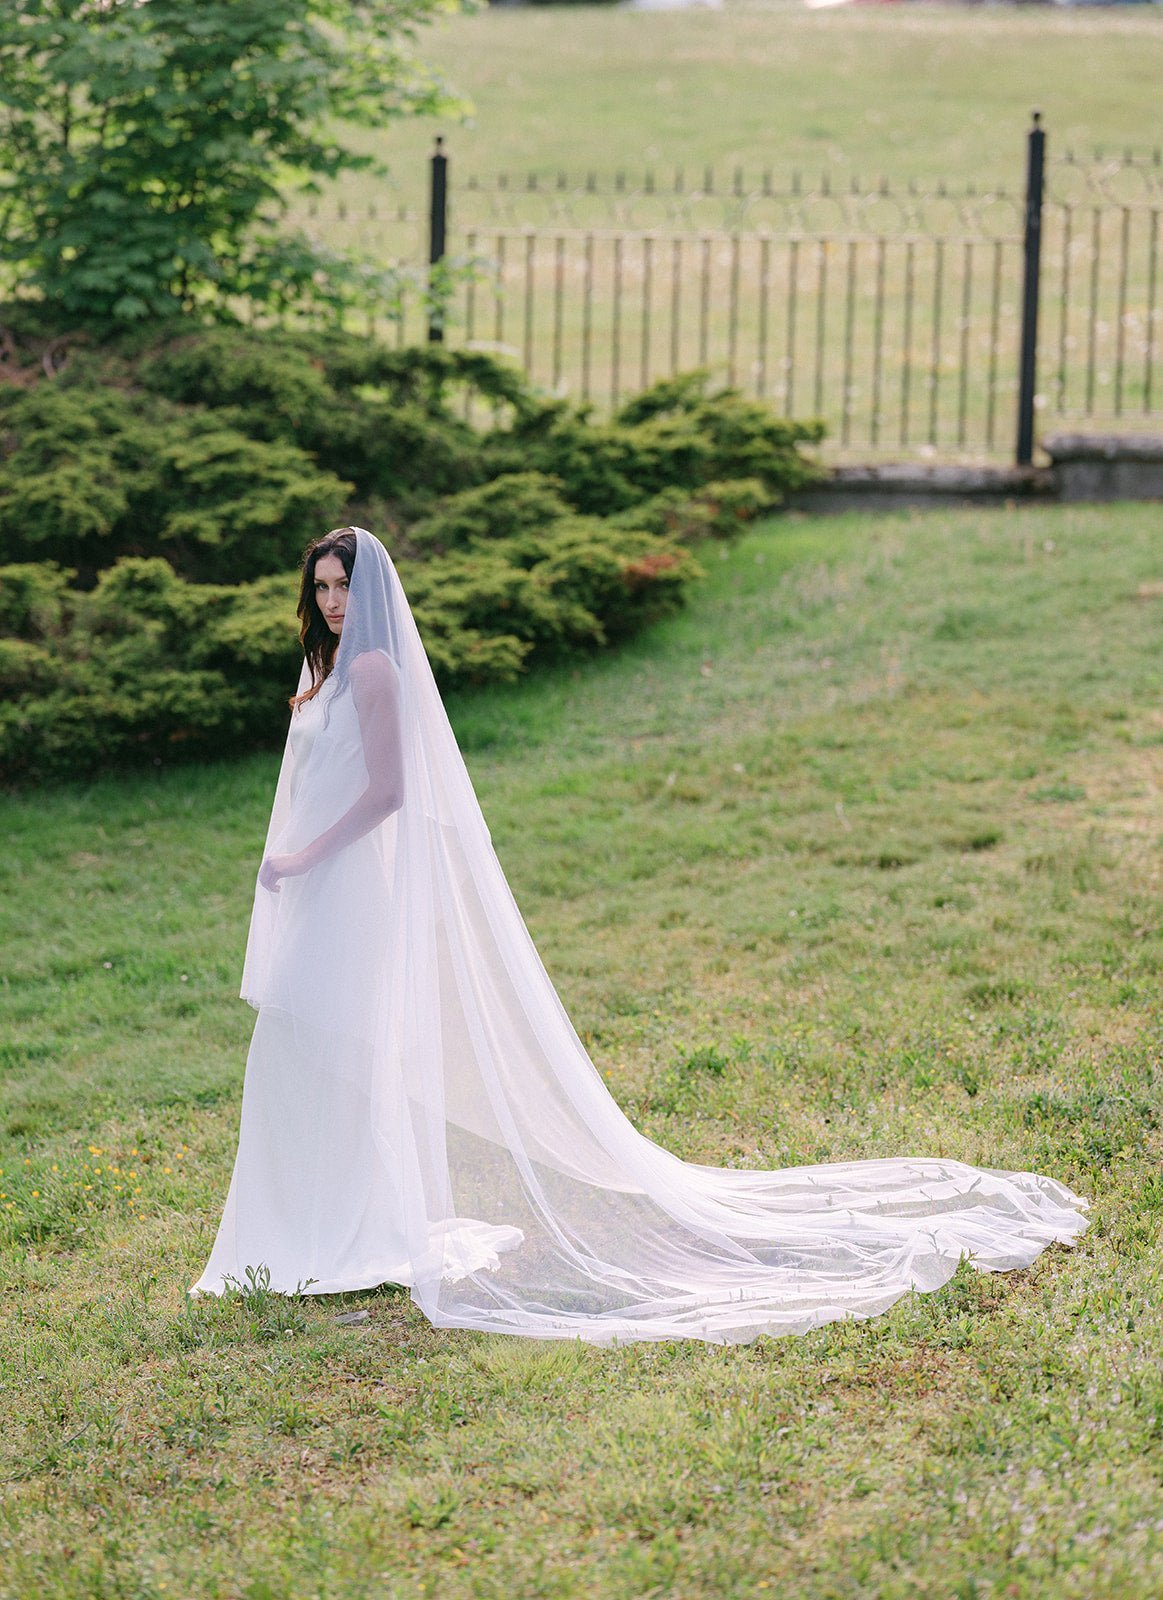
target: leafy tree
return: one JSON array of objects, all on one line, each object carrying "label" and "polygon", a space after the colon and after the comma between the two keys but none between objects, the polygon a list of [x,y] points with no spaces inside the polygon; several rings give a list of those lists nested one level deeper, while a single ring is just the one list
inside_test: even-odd
[{"label": "leafy tree", "polygon": [[355,266],[279,229],[288,184],[312,188],[322,179],[375,163],[345,146],[331,131],[339,123],[373,126],[397,115],[430,111],[448,103],[440,87],[409,53],[419,26],[451,0],[24,0],[0,6],[0,254],[73,321],[133,322],[207,307],[221,311],[240,296],[273,308],[340,303],[368,282]]}]

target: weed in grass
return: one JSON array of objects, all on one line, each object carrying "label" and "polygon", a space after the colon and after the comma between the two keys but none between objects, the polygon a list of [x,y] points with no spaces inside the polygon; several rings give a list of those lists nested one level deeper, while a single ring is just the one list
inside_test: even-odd
[{"label": "weed in grass", "polygon": [[1086,791],[1081,786],[1063,781],[1042,786],[1033,793],[1034,800],[1044,803],[1070,803],[1086,799]]},{"label": "weed in grass", "polygon": [[461,1506],[463,1497],[460,1490],[455,1484],[447,1483],[436,1486],[426,1485],[423,1494],[406,1494],[404,1500],[404,1510],[409,1526],[416,1529],[435,1530],[443,1527],[452,1520]]},{"label": "weed in grass", "polygon": [[704,1102],[709,1088],[726,1074],[730,1061],[716,1046],[707,1046],[682,1057],[661,1073],[649,1092],[644,1109],[653,1109],[666,1114],[673,1114],[688,1110]]}]

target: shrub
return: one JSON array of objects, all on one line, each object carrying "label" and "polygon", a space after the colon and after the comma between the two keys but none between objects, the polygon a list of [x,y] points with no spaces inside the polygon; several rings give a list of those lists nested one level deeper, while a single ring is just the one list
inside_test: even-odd
[{"label": "shrub", "polygon": [[299,583],[297,573],[266,576],[234,590],[228,604],[207,607],[202,626],[192,642],[192,659],[200,666],[214,668],[226,673],[243,669],[253,683],[256,672],[269,679],[276,694],[285,696],[301,660],[296,613]]},{"label": "shrub", "polygon": [[[731,390],[713,392],[704,373],[659,383],[601,424],[586,409],[539,397],[519,374],[483,354],[431,348],[390,350],[350,335],[273,335],[238,329],[208,329],[72,352],[60,378],[0,390],[0,559],[16,560],[32,551],[77,567],[86,582],[119,554],[165,554],[185,575],[218,582],[237,575],[232,561],[245,547],[252,573],[287,567],[316,528],[339,519],[345,503],[376,504],[405,538],[413,525],[438,514],[443,497],[531,471],[553,480],[560,499],[575,511],[603,517],[631,511],[658,496],[745,480],[760,485],[768,507],[816,473],[798,447],[819,437],[817,425],[787,423]],[[485,428],[470,426],[465,412],[483,400],[493,420]],[[23,339],[31,359],[42,353],[26,326]],[[699,517],[687,516],[687,539],[698,538]],[[440,549],[444,533],[429,532],[429,545]]]},{"label": "shrub", "polygon": [[[594,422],[587,408],[539,396],[519,373],[486,355],[425,346],[395,351],[352,335],[262,335],[222,329],[190,333],[135,355],[121,376],[177,404],[229,409],[233,423],[255,439],[285,441],[307,451],[319,466],[352,483],[358,500],[381,496],[413,520],[443,495],[530,470],[557,480],[562,497],[576,510],[602,516],[626,510],[669,488],[698,489],[712,482],[748,479],[764,483],[770,506],[817,475],[798,447],[821,438],[820,424],[783,422],[764,405],[728,389],[714,391],[705,372],[664,380],[626,404],[608,423]],[[494,419],[486,429],[474,428],[465,419],[466,409],[483,400]]]},{"label": "shrub", "polygon": [[[243,585],[192,584],[161,559],[128,557],[106,570],[90,591],[68,590],[66,574],[47,563],[0,567],[0,682],[6,701],[0,708],[0,778],[7,782],[77,776],[118,761],[215,755],[277,739],[300,657],[294,614],[296,575],[271,575]],[[437,676],[445,685],[512,679],[535,657],[546,658],[611,641],[677,605],[699,570],[688,552],[663,546],[654,536],[570,514],[541,531],[430,561],[400,561],[399,569]]]},{"label": "shrub", "polygon": [[66,591],[59,586],[64,575],[45,564],[31,580],[27,563],[0,568],[0,666],[8,696],[0,711],[0,771],[7,780],[75,776],[118,760],[211,754],[273,735],[298,657],[292,598],[288,605],[287,579],[264,579],[243,588],[188,583],[160,558],[125,558],[103,573],[91,591]]},{"label": "shrub", "polygon": [[0,694],[13,699],[41,695],[52,687],[55,675],[53,658],[47,649],[24,640],[0,638]]},{"label": "shrub", "polygon": [[799,446],[822,438],[822,424],[788,422],[775,417],[768,408],[729,389],[711,392],[706,374],[697,373],[659,383],[623,407],[608,424],[592,423],[586,410],[556,401],[519,415],[510,430],[489,439],[493,464],[508,471],[537,469],[559,479],[564,497],[578,510],[602,516],[620,513],[670,489],[697,490],[712,482],[746,479],[762,483],[771,507],[781,502],[786,492],[815,480],[819,470],[799,453]]},{"label": "shrub", "polygon": [[184,428],[177,429],[164,450],[166,501],[164,518],[157,532],[157,545],[185,575],[206,581],[224,581],[284,570],[295,562],[312,536],[340,520],[352,487],[329,472],[318,472],[307,453],[291,443],[255,441],[211,414],[187,416]]},{"label": "shrub", "polygon": [[13,308],[13,381],[0,390],[0,562],[0,771],[8,780],[81,773],[110,762],[214,753],[276,738],[298,659],[293,571],[303,547],[324,528],[348,520],[375,526],[392,548],[438,678],[447,685],[513,678],[535,662],[608,645],[679,605],[700,570],[691,552],[705,538],[728,538],[816,472],[799,447],[820,436],[816,425],[783,423],[759,405],[696,374],[658,384],[602,423],[582,408],[538,396],[518,373],[483,354],[428,347],[396,351],[344,334],[273,334],[223,328],[127,338],[98,349],[47,341],[27,307]]},{"label": "shrub", "polygon": [[610,519],[615,523],[640,528],[685,544],[695,544],[710,538],[725,540],[736,536],[743,525],[774,507],[771,492],[760,479],[751,478],[706,484],[692,493],[676,488],[666,489],[639,505]]},{"label": "shrub", "polygon": [[52,562],[28,562],[9,565],[3,569],[3,580],[0,584],[0,635],[13,639],[53,639],[61,632],[70,602],[69,582],[76,575]]},{"label": "shrub", "polygon": [[0,390],[0,561],[34,555],[75,567],[87,582],[119,555],[164,553],[188,576],[214,582],[288,568],[317,530],[339,519],[352,487],[329,472],[320,471],[305,450],[287,442],[255,440],[233,424],[230,414],[177,408],[149,396],[79,381]]},{"label": "shrub", "polygon": [[176,403],[229,409],[252,438],[290,442],[309,452],[317,464],[353,484],[360,500],[381,497],[409,511],[432,504],[438,496],[482,482],[489,473],[482,436],[463,419],[465,398],[480,397],[494,406],[532,403],[522,378],[485,356],[442,351],[389,351],[368,341],[342,335],[300,335],[258,340],[237,330],[210,330],[184,336],[149,354],[135,369],[136,381]]},{"label": "shrub", "polygon": [[5,432],[0,457],[0,557],[11,559],[34,554],[88,565],[94,570],[118,554],[137,514],[151,522],[161,477],[160,458],[165,443],[162,431],[143,414],[147,408],[114,389],[76,390],[45,382],[32,389],[0,391],[0,424]]},{"label": "shrub", "polygon": [[540,472],[504,474],[479,487],[446,497],[435,513],[410,527],[406,537],[414,550],[430,555],[442,555],[489,541],[534,533],[573,511],[562,497],[558,480]]},{"label": "shrub", "polygon": [[[687,586],[702,573],[689,552],[664,545],[650,534],[613,528],[599,520],[569,515],[536,532],[452,552],[437,562],[400,562],[400,572],[434,668],[445,683],[480,681],[488,676],[513,677],[530,657],[548,659],[607,644],[681,605]],[[488,636],[509,641],[501,670],[483,671],[480,641]],[[464,649],[465,640],[475,641],[473,649]]]}]

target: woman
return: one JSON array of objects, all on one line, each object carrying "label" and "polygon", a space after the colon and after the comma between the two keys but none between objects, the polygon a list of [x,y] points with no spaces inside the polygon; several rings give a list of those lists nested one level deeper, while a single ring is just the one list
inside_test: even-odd
[{"label": "woman", "polygon": [[1052,1179],[913,1157],[757,1172],[685,1164],[638,1133],[618,1109],[578,1039],[534,948],[500,867],[394,567],[379,541],[361,528],[329,533],[306,553],[300,601],[304,662],[255,899],[242,991],[259,1012],[247,1065],[239,1151],[222,1225],[197,1291],[214,1292],[264,1266],[275,1290],[323,1293],[401,1282],[434,1324],[597,1341],[693,1337],[720,1343],[806,1330],[832,1320],[881,1312],[909,1289],[935,1290],[966,1256],[983,1271],[1027,1266],[1051,1240],[1073,1242],[1083,1229],[1086,1202]]}]

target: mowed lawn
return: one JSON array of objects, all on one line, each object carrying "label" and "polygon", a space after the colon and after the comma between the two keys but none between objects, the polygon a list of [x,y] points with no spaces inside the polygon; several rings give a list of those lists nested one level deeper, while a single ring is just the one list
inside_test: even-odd
[{"label": "mowed lawn", "polygon": [[778,183],[799,169],[808,184],[826,167],[837,181],[855,177],[1021,186],[1022,142],[1032,108],[1041,108],[1052,137],[1051,153],[1150,151],[1161,141],[1158,83],[1163,66],[1163,19],[1152,6],[1094,9],[937,6],[859,6],[817,11],[779,0],[773,4],[728,4],[722,11],[639,12],[604,6],[489,7],[444,19],[419,34],[417,50],[472,107],[466,124],[449,117],[393,124],[361,138],[390,162],[399,183],[429,154],[434,133],[444,134],[459,172],[486,181],[501,172],[636,173],[652,165],[661,179],[683,165],[691,182],[708,164],[725,176],[739,163],[755,176],[767,165]]},{"label": "mowed lawn", "polygon": [[707,576],[689,609],[621,651],[451,703],[496,847],[549,970],[615,1096],[643,1130],[693,1160],[761,1166],[921,1152],[1053,1174],[1093,1199],[1093,1224],[1076,1250],[1052,1249],[1027,1273],[981,1276],[966,1267],[938,1294],[908,1297],[882,1318],[734,1349],[675,1344],[607,1350],[432,1331],[400,1290],[301,1303],[252,1294],[205,1306],[183,1299],[207,1252],[230,1175],[250,1014],[234,996],[277,757],[134,775],[4,800],[0,1308],[0,1596],[118,1600],[602,1596],[1141,1597],[1163,1591],[1163,1336],[1159,790],[1163,775],[1163,560],[1158,507],[1114,507],[769,522],[735,546],[703,551]]}]

